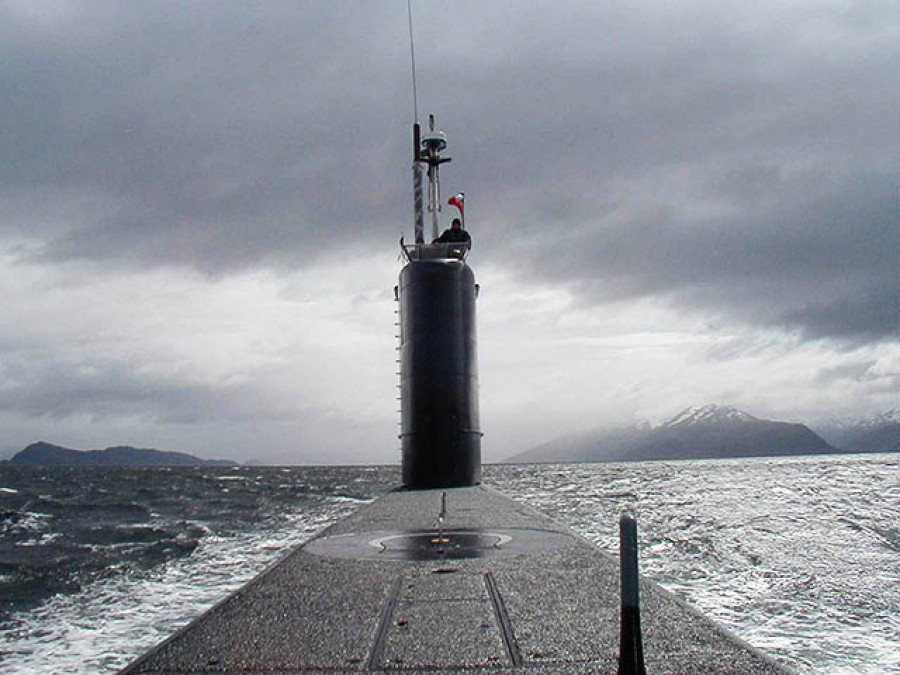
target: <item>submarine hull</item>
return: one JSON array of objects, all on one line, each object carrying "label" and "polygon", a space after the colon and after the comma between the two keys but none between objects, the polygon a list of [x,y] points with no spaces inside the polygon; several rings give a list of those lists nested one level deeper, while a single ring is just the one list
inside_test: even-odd
[{"label": "submarine hull", "polygon": [[[616,674],[619,639],[619,573],[616,559],[551,519],[485,485],[455,489],[392,491],[331,526],[126,669],[126,675],[159,675],[177,673],[234,674],[333,673],[585,675]],[[738,640],[652,582],[642,578],[640,593],[644,606],[641,623],[646,645],[647,673],[758,675],[783,675],[788,671]],[[435,543],[434,519],[446,500],[445,543]]]},{"label": "submarine hull", "polygon": [[476,337],[476,288],[474,274],[469,266],[459,259],[413,260],[401,270],[398,297],[400,305],[400,345],[402,480],[407,488],[470,487],[481,482],[481,435],[479,415]]}]

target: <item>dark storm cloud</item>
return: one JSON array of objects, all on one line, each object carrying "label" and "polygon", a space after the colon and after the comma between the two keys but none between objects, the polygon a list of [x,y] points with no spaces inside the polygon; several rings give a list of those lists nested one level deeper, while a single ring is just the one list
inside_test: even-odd
[{"label": "dark storm cloud", "polygon": [[[808,339],[832,338],[849,344],[898,338],[898,271],[900,245],[895,157],[899,143],[895,114],[900,98],[889,83],[900,49],[885,38],[898,28],[897,11],[886,15],[878,27],[866,17],[820,9],[769,33],[719,23],[717,13],[696,23],[693,45],[681,44],[678,26],[648,47],[635,45],[627,55],[602,63],[561,64],[550,74],[537,58],[524,69],[530,76],[514,84],[530,115],[505,118],[505,131],[499,127],[501,169],[481,176],[502,206],[488,208],[500,227],[481,236],[497,256],[505,255],[518,265],[523,283],[534,284],[549,277],[576,290],[584,302],[663,297],[684,309],[729,316],[747,323],[791,330]],[[514,149],[519,145],[534,147],[535,162],[524,162]],[[516,189],[514,176],[521,176],[528,190]]]},{"label": "dark storm cloud", "polygon": [[673,205],[605,227],[601,214],[595,228],[571,235],[561,233],[558,244],[527,252],[528,260],[538,269],[563,283],[574,283],[584,295],[609,302],[647,296],[665,296],[681,306],[740,317],[751,322],[796,329],[807,338],[838,338],[853,342],[895,338],[898,334],[898,254],[900,247],[894,178],[886,174],[827,190],[810,184],[791,202],[721,217],[686,220]]},{"label": "dark storm cloud", "polygon": [[[4,155],[13,159],[0,170],[5,194],[31,204],[29,234],[37,239],[42,260],[97,259],[125,265],[178,264],[214,270],[236,269],[294,253],[314,251],[334,238],[345,237],[390,213],[381,180],[386,159],[406,152],[405,138],[383,133],[399,113],[387,103],[405,83],[406,72],[397,67],[395,79],[379,77],[372,70],[405,55],[404,46],[390,47],[404,32],[400,23],[393,34],[382,30],[379,14],[347,3],[339,7],[268,3],[258,13],[237,4],[226,10],[216,5],[155,3],[151,5],[89,5],[89,15],[69,15],[53,25],[8,11],[2,83],[12,103],[3,109]],[[101,203],[91,213],[60,228],[58,202],[82,191]],[[378,64],[363,58],[367,51],[381,54]]]},{"label": "dark storm cloud", "polygon": [[[465,189],[479,257],[516,269],[523,284],[558,283],[573,289],[584,303],[659,296],[690,312],[721,314],[752,324],[789,329],[808,339],[833,338],[853,344],[897,337],[897,169],[899,93],[892,83],[900,54],[898,9],[886,3],[854,7],[707,5],[560,3],[516,8],[416,2],[420,113],[435,110],[450,135],[453,163],[443,170],[445,192]],[[0,228],[28,242],[27,255],[46,264],[73,259],[127,267],[177,265],[217,273],[267,265],[294,266],[353,240],[381,245],[409,221],[408,123],[411,117],[405,3],[336,3],[88,5],[82,12],[47,21],[5,10],[0,79],[11,103],[2,110],[4,156],[12,158],[0,171],[7,213]]]}]

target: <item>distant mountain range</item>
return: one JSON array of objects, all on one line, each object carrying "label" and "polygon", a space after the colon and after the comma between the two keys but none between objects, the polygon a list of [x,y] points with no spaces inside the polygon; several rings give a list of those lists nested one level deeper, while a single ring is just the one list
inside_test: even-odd
[{"label": "distant mountain range", "polygon": [[867,425],[856,422],[853,432],[846,423],[844,434],[832,434],[834,445],[804,424],[760,419],[729,406],[709,405],[688,408],[657,427],[646,423],[607,428],[598,428],[565,435],[508,458],[506,462],[627,461],[775,456],[855,452],[900,451],[900,415],[895,419],[888,413],[879,424],[874,421]]},{"label": "distant mountain range", "polygon": [[[900,408],[863,418],[845,419],[829,418],[814,424],[812,429],[804,424],[760,419],[730,406],[711,404],[687,409],[660,425],[653,426],[646,422],[569,433],[508,458],[505,462],[630,461],[800,455],[806,454],[900,452]],[[30,445],[4,463],[16,465],[65,466],[235,466],[236,462],[225,460],[208,460],[184,453],[120,446],[97,450],[79,451],[40,441]]]},{"label": "distant mountain range", "polygon": [[111,447],[101,450],[80,451],[66,448],[41,441],[28,446],[8,460],[8,464],[21,465],[58,466],[234,466],[235,462],[224,460],[206,460],[186,453],[168,452],[124,446]]},{"label": "distant mountain range", "polygon": [[817,433],[830,443],[849,452],[869,452],[873,451],[900,452],[900,407],[868,417],[847,419],[829,418],[813,425]]}]

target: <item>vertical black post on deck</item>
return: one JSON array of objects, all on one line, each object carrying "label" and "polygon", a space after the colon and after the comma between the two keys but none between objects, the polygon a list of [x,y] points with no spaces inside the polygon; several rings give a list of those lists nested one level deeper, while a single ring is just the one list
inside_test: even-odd
[{"label": "vertical black post on deck", "polygon": [[620,649],[618,675],[646,675],[643,654],[640,621],[638,556],[637,524],[634,515],[627,510],[620,515],[620,569],[621,591],[621,622]]},{"label": "vertical black post on deck", "polygon": [[401,270],[398,298],[400,303],[401,421],[402,471],[403,484],[409,488],[437,488],[470,486],[481,482],[481,436],[479,416],[475,313],[476,293],[474,273],[462,259],[413,259]]}]

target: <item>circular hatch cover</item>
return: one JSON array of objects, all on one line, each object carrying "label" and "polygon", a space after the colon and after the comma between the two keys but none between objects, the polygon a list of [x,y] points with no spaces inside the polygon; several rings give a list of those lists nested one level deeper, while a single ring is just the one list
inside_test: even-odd
[{"label": "circular hatch cover", "polygon": [[508,554],[525,554],[557,548],[572,543],[572,537],[564,533],[538,529],[501,529],[491,530],[469,529],[465,530],[445,530],[441,539],[437,531],[375,532],[353,533],[321,537],[308,542],[304,547],[305,552],[328,557],[355,559],[408,560],[429,561],[451,559],[480,558]]}]

